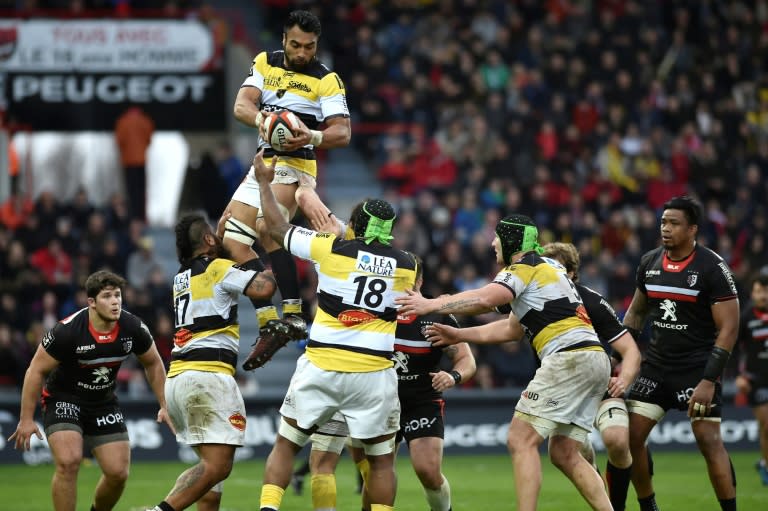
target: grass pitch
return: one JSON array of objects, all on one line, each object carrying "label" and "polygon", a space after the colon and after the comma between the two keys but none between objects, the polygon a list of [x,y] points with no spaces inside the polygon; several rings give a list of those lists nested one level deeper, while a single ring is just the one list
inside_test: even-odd
[{"label": "grass pitch", "polygon": [[[514,485],[510,461],[507,456],[493,456],[451,456],[444,459],[444,471],[451,484],[454,510],[515,510]],[[662,510],[716,511],[720,509],[709,483],[703,458],[696,452],[680,453],[654,453],[656,473],[654,479],[658,504]],[[52,466],[36,466],[2,465],[0,469],[0,508],[9,510],[46,511],[51,510],[50,489]],[[122,511],[143,509],[156,504],[164,497],[185,465],[173,462],[153,463],[133,463],[127,488],[116,509]],[[257,511],[264,460],[237,462],[225,486],[222,511]],[[733,452],[732,457],[737,474],[738,506],[741,511],[759,511],[768,509],[768,487],[762,485],[754,468],[757,453]],[[540,511],[580,511],[589,509],[570,482],[544,458],[542,463],[544,476],[539,505]],[[398,460],[398,492],[396,507],[397,511],[424,511],[428,509],[423,493],[406,455]],[[343,457],[337,473],[338,510],[356,511],[360,509],[359,497],[355,492],[354,467],[348,457]],[[97,466],[84,464],[80,472],[78,491],[78,510],[88,511],[93,490],[100,473]],[[312,510],[308,480],[303,495],[297,497],[289,487],[283,502],[282,511]],[[638,510],[634,491],[630,488],[627,511]],[[599,462],[604,467],[606,456],[600,455]]]}]

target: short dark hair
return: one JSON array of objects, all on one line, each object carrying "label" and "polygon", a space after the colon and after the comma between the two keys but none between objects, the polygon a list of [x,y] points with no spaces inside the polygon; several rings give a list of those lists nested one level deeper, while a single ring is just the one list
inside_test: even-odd
[{"label": "short dark hair", "polygon": [[754,277],[752,281],[752,285],[753,287],[756,283],[764,287],[768,286],[768,274],[763,274],[761,273]]},{"label": "short dark hair", "polygon": [[663,210],[672,209],[682,210],[687,220],[690,225],[695,225],[699,226],[702,216],[702,207],[700,203],[692,197],[686,195],[674,197],[663,204]]},{"label": "short dark hair", "polygon": [[86,297],[91,298],[96,298],[99,293],[106,288],[111,287],[117,288],[122,290],[126,287],[127,283],[125,279],[115,273],[105,270],[100,270],[89,275],[85,282]]},{"label": "short dark hair", "polygon": [[287,33],[292,27],[297,26],[304,32],[313,33],[319,37],[321,34],[321,23],[317,16],[309,11],[305,10],[294,10],[289,15],[284,25],[284,33]]},{"label": "short dark hair", "polygon": [[176,245],[177,257],[180,263],[183,264],[194,256],[195,252],[202,244],[203,236],[210,231],[210,226],[205,217],[199,214],[188,214],[181,218],[177,223],[175,227]]}]

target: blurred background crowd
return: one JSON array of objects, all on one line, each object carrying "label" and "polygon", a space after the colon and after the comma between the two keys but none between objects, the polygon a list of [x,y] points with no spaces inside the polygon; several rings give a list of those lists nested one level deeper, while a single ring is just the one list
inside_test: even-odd
[{"label": "blurred background crowd", "polygon": [[[542,242],[564,241],[576,244],[582,257],[580,281],[604,295],[622,315],[634,291],[634,272],[642,254],[658,245],[660,206],[670,197],[686,193],[698,197],[706,212],[698,241],[719,253],[734,271],[745,308],[751,277],[768,270],[768,202],[768,1],[488,0],[315,1],[263,0],[266,16],[259,38],[267,49],[277,49],[286,12],[298,6],[316,11],[323,24],[320,57],[344,78],[353,122],[352,143],[386,198],[398,206],[395,245],[423,256],[426,270],[424,292],[432,296],[480,286],[498,271],[490,245],[498,218],[516,211],[532,216],[540,227]],[[157,257],[142,218],[132,218],[123,196],[114,195],[106,207],[95,208],[84,191],[64,204],[51,192],[35,197],[14,196],[0,208],[0,383],[16,387],[42,334],[60,318],[84,306],[83,277],[105,266],[128,277],[125,307],[148,321],[162,354],[168,356],[172,335],[169,270]],[[509,344],[478,349],[478,374],[470,386],[489,388],[521,385],[536,367],[528,345]],[[246,167],[224,139],[204,159],[209,190],[218,189],[224,201]],[[200,2],[77,1],[24,1],[20,9],[51,8],[130,9],[155,8],[180,16],[203,7]],[[302,264],[307,302],[313,302],[314,279],[310,268]],[[320,194],[334,183],[324,181],[321,160]],[[127,370],[124,382],[128,389],[137,376]],[[215,221],[220,202],[207,209]]]}]

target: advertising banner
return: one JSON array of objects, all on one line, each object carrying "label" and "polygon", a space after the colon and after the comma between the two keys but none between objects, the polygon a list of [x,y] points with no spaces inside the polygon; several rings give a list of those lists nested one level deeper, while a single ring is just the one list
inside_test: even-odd
[{"label": "advertising banner", "polygon": [[154,119],[158,130],[208,131],[225,129],[227,112],[225,82],[221,48],[216,47],[210,30],[197,20],[158,20],[136,21],[104,20],[0,20],[0,102],[16,120],[39,131],[55,131],[112,130],[116,118],[130,105],[139,105]]},{"label": "advertising banner", "polygon": [[[515,399],[466,398],[448,395],[446,414],[445,451],[447,455],[462,454],[506,454],[507,428],[514,409]],[[132,447],[132,459],[136,461],[159,460],[180,460],[188,462],[195,459],[195,454],[188,447],[178,444],[166,426],[156,422],[156,403],[149,401],[122,402],[123,415],[129,431]],[[279,418],[278,410],[281,403],[279,398],[258,400],[246,399],[247,418],[245,446],[237,451],[237,459],[266,458],[274,442]],[[15,430],[18,419],[18,405],[0,404],[0,463],[14,463],[37,464],[51,462],[51,455],[46,441],[32,437],[32,450],[22,453],[7,442],[7,437]],[[725,406],[721,432],[728,450],[758,450],[758,427],[749,408]],[[654,451],[680,451],[697,449],[688,418],[681,412],[671,412],[652,432],[649,442]],[[598,451],[604,450],[599,438],[593,431],[592,438]],[[410,424],[410,428],[418,428],[420,424]]]}]

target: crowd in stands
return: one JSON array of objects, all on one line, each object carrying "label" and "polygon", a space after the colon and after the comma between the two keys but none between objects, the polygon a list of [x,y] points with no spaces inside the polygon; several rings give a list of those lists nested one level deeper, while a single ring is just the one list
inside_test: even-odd
[{"label": "crowd in stands", "polygon": [[[528,214],[541,226],[541,240],[574,242],[582,257],[580,280],[608,298],[622,315],[633,294],[635,269],[642,253],[659,245],[659,210],[666,199],[685,193],[695,195],[705,207],[706,220],[698,240],[721,254],[734,270],[744,307],[750,278],[768,267],[768,209],[768,0],[722,2],[602,0],[452,0],[384,2],[380,1],[270,1],[268,26],[279,27],[286,11],[299,6],[316,10],[322,21],[321,58],[344,78],[353,122],[353,145],[364,154],[400,213],[394,243],[425,258],[425,293],[436,295],[477,287],[496,274],[491,244],[497,219],[513,211]],[[23,343],[33,347],[51,320],[83,305],[77,286],[88,272],[104,265],[125,274],[129,257],[142,257],[142,225],[125,218],[119,196],[101,211],[93,209],[81,192],[72,204],[60,204],[48,194],[18,206],[30,212],[14,222],[3,216],[0,231],[0,350],[7,349],[9,335],[20,332]],[[528,346],[512,344],[478,350],[479,366],[474,385],[485,388],[525,383],[535,366]],[[133,310],[150,322],[157,339],[164,320],[157,303],[168,303],[168,277],[141,264],[143,278],[133,279],[128,296]],[[14,351],[23,370],[31,348]],[[307,270],[307,291],[314,286]]]}]

